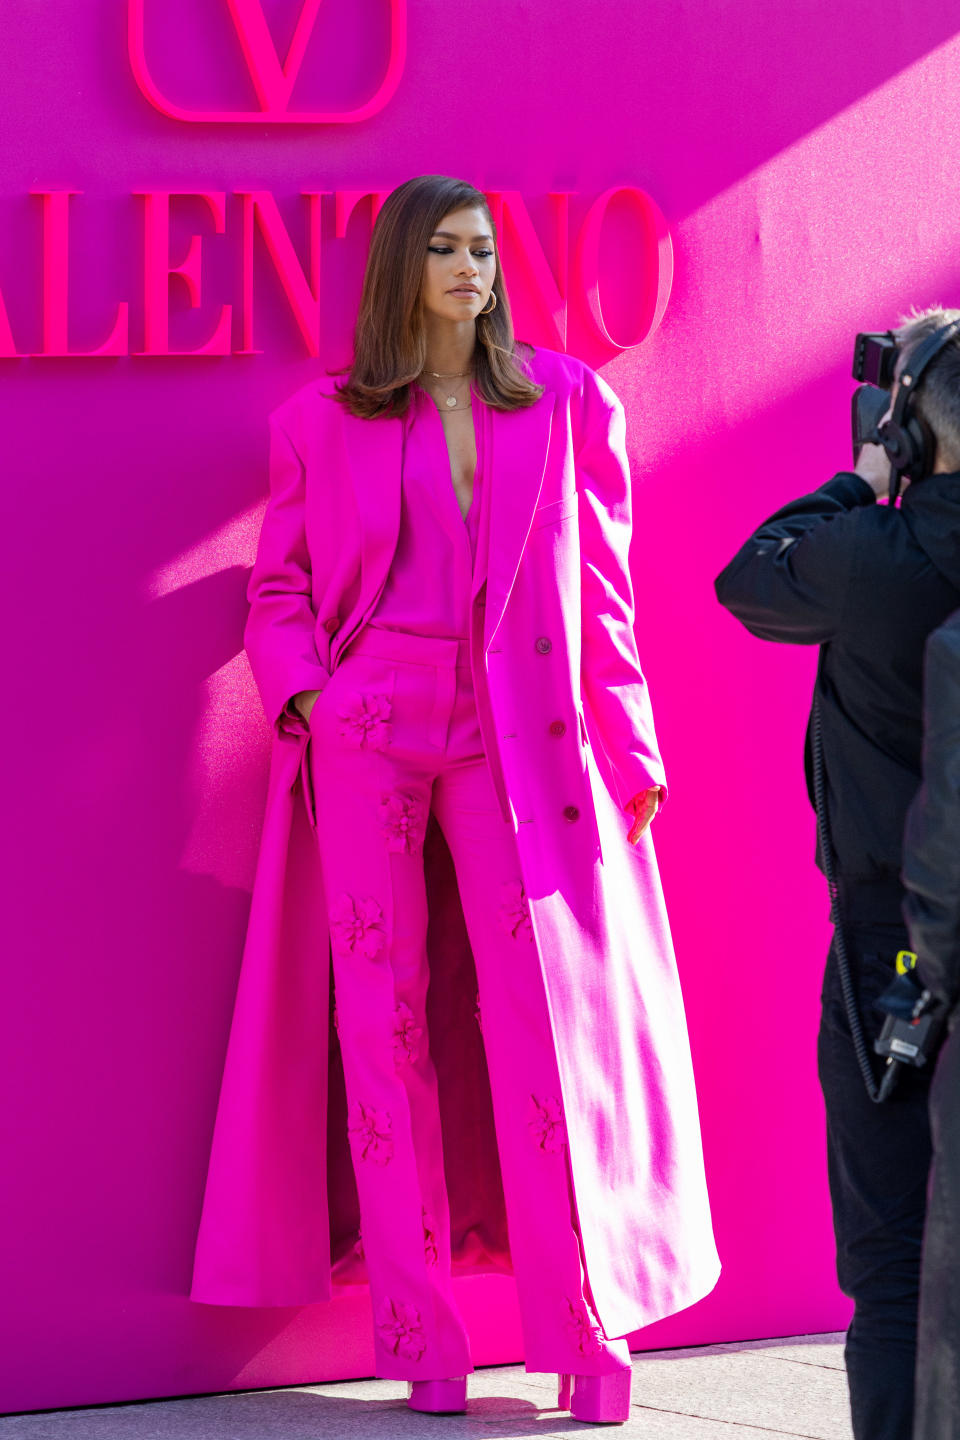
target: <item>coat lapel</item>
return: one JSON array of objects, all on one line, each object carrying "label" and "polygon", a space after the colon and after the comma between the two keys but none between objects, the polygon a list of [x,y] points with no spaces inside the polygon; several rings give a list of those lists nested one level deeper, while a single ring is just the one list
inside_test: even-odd
[{"label": "coat lapel", "polygon": [[554,411],[554,394],[546,391],[537,403],[528,409],[507,412],[491,410],[491,449],[485,481],[489,486],[489,539],[485,625],[485,644],[489,646],[497,631],[513,587],[543,482]]},{"label": "coat lapel", "polygon": [[379,595],[393,559],[399,532],[403,435],[403,422],[398,419],[364,420],[343,411],[343,435],[360,523],[361,553],[361,591],[358,612],[365,618]]}]

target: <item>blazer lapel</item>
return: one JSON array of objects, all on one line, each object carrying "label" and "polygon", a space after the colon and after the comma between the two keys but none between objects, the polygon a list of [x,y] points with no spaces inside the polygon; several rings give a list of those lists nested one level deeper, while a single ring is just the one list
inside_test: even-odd
[{"label": "blazer lapel", "polygon": [[361,587],[358,611],[365,619],[376,601],[386,579],[395,551],[399,532],[403,433],[403,422],[398,419],[361,419],[344,411],[343,435],[360,523],[361,553]]},{"label": "blazer lapel", "polygon": [[537,403],[528,409],[507,412],[491,410],[491,454],[488,458],[484,480],[489,487],[489,540],[485,621],[485,645],[489,646],[497,631],[514,584],[543,482],[554,411],[554,394],[546,391]]}]

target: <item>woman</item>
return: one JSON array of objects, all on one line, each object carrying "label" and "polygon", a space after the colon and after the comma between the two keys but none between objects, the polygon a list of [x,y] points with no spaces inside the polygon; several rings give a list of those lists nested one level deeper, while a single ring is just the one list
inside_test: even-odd
[{"label": "woman", "polygon": [[[636,645],[629,574],[630,500],[622,408],[600,378],[570,357],[515,345],[490,213],[481,192],[459,181],[428,175],[403,184],[389,196],[375,224],[350,370],[341,384],[311,383],[272,416],[271,494],[251,583],[246,648],[276,737],[264,833],[199,1239],[192,1297],[212,1303],[301,1304],[331,1296],[331,1273],[354,1279],[362,1252],[373,1304],[377,1374],[408,1380],[413,1409],[463,1411],[471,1351],[453,1293],[451,1268],[513,1268],[521,1307],[527,1368],[560,1374],[560,1402],[585,1421],[626,1420],[631,1389],[626,1334],[705,1295],[717,1278],[683,1011],[648,828],[666,791]],[[457,917],[449,909],[450,858],[477,974],[457,954]],[[333,1066],[327,1086],[328,940],[335,987]],[[357,1192],[335,1147],[347,1134]],[[346,1114],[337,1113],[342,1060]]]}]

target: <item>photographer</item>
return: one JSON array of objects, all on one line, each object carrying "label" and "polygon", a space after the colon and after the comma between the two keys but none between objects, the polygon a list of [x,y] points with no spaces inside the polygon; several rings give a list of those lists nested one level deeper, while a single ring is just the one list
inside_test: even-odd
[{"label": "photographer", "polygon": [[[930,1152],[927,1106],[930,1067],[887,1066],[871,1051],[884,1019],[873,1006],[894,979],[897,953],[908,948],[900,874],[904,823],[921,771],[921,667],[925,638],[960,605],[960,343],[950,326],[960,312],[935,310],[915,317],[892,334],[897,360],[882,444],[864,444],[853,472],[841,472],[819,489],[779,510],[752,535],[715,582],[719,599],[752,633],[766,640],[821,646],[806,759],[811,800],[820,774],[823,816],[817,862],[836,876],[835,934],[827,960],[818,1053],[827,1117],[828,1162],[840,1286],[856,1303],[845,1351],[856,1440],[911,1440],[920,1253]],[[875,504],[889,492],[891,469],[888,447],[912,480],[900,506]],[[849,1005],[844,1000],[843,970],[852,981]],[[915,455],[903,464],[905,432]]]},{"label": "photographer", "polygon": [[939,1013],[946,1018],[949,1035],[939,1055],[930,1099],[933,1161],[922,1261],[915,1428],[915,1440],[958,1440],[960,1433],[960,1192],[960,1028],[956,1025],[960,1012],[960,611],[931,636],[926,647],[923,762],[924,784],[909,812],[906,831],[903,879],[908,891],[904,909],[921,983],[930,991]]}]

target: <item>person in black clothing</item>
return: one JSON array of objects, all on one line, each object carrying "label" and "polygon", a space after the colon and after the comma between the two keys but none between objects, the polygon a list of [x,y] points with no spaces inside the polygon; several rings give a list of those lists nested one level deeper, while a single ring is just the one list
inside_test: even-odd
[{"label": "person in black clothing", "polygon": [[[900,907],[904,896],[900,875],[905,816],[920,782],[922,659],[926,637],[960,604],[960,341],[953,339],[930,362],[917,385],[912,409],[932,430],[936,443],[934,473],[909,485],[899,507],[875,503],[887,493],[890,466],[883,448],[865,444],[853,472],[840,472],[823,487],[779,510],[752,535],[715,582],[718,598],[753,634],[772,641],[821,646],[815,691],[842,930],[876,1085],[884,1064],[871,1051],[883,1020],[873,1004],[894,977],[896,954],[909,945]],[[828,1168],[836,1237],[838,1282],[856,1304],[845,1351],[856,1440],[911,1440],[920,1255],[930,1153],[927,1073],[905,1067],[885,1104],[872,1103],[862,1079],[840,987],[836,931],[824,974],[818,1059],[827,1115]],[[900,326],[898,375],[921,342],[960,314],[937,309]],[[807,777],[813,800],[811,730],[807,732]]]},{"label": "person in black clothing", "polygon": [[921,983],[931,992],[947,1026],[948,1036],[938,1058],[930,1096],[933,1161],[922,1257],[914,1440],[960,1440],[960,1106],[956,1103],[960,1088],[960,857],[960,611],[931,636],[926,646],[923,761],[924,785],[909,810],[906,830],[903,877],[907,892],[904,910]]}]

